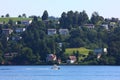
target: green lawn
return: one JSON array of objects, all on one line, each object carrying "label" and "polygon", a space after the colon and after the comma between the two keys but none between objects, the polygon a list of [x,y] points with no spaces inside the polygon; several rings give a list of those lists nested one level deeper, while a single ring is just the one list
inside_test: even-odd
[{"label": "green lawn", "polygon": [[14,21],[13,22],[25,20],[32,20],[32,18],[22,18],[14,17],[11,17],[7,18],[0,18],[0,22],[3,22],[8,23],[8,22],[10,19]]},{"label": "green lawn", "polygon": [[85,55],[83,56],[79,56],[79,60],[82,60],[88,56],[89,51],[93,51],[92,50],[84,48],[85,47],[80,47],[82,48],[67,48],[65,52],[65,54],[70,55],[74,54],[73,53],[73,51],[76,51],[74,52],[79,51],[79,54]]},{"label": "green lawn", "polygon": [[79,48],[67,48],[65,52],[65,53],[70,55],[74,52],[72,51],[79,51],[80,54],[88,55],[89,51],[92,51],[89,49],[87,49],[83,47]]}]

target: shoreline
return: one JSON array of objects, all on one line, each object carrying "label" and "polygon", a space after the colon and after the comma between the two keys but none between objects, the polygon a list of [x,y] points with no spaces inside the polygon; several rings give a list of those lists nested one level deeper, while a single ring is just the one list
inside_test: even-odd
[{"label": "shoreline", "polygon": [[[120,66],[120,65],[87,65],[75,64],[58,64],[58,66]],[[39,65],[0,65],[1,66],[53,66],[54,64],[49,65],[47,64],[43,65],[45,64],[41,64]]]}]

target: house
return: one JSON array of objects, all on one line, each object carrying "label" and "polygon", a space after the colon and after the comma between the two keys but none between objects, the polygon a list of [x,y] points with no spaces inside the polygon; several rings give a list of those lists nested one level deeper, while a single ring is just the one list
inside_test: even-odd
[{"label": "house", "polygon": [[68,29],[59,29],[59,34],[62,35],[68,35],[69,33]]},{"label": "house", "polygon": [[59,59],[57,60],[58,64],[61,64],[62,60],[61,62],[61,59]]},{"label": "house", "polygon": [[63,44],[62,43],[58,43],[60,48],[61,48]]},{"label": "house", "polygon": [[20,22],[22,23],[20,24],[27,25],[28,25],[32,23],[32,20],[24,20]]},{"label": "house", "polygon": [[46,58],[46,60],[47,62],[52,61],[56,61],[57,59],[56,55],[54,54],[48,54]]},{"label": "house", "polygon": [[46,24],[49,24],[50,20],[44,20],[42,21]]},{"label": "house", "polygon": [[55,30],[57,29],[48,29],[48,35],[55,35],[57,31]]},{"label": "house", "polygon": [[94,48],[94,53],[99,54],[99,53],[104,54],[102,53],[107,53],[107,48],[96,48],[95,50]]},{"label": "house", "polygon": [[107,30],[109,29],[108,24],[103,24],[100,26]]},{"label": "house", "polygon": [[21,33],[25,31],[27,29],[25,28],[16,28],[15,31],[17,33]]},{"label": "house", "polygon": [[20,36],[13,36],[12,39],[13,41],[17,41],[22,39],[22,37]]},{"label": "house", "polygon": [[4,56],[6,58],[12,58],[12,54],[11,56],[10,53],[5,53]]},{"label": "house", "polygon": [[5,23],[1,22],[0,21],[0,25],[3,25]]},{"label": "house", "polygon": [[9,38],[9,37],[6,38],[8,42]]},{"label": "house", "polygon": [[67,61],[68,64],[72,64],[76,62],[77,59],[76,56],[69,56],[68,60]]},{"label": "house", "polygon": [[114,22],[110,22],[109,26],[110,24],[110,27],[115,28],[116,27],[116,23]]},{"label": "house", "polygon": [[60,21],[56,21],[56,24],[60,24]]},{"label": "house", "polygon": [[9,35],[14,31],[11,29],[2,29],[2,33],[8,36]]},{"label": "house", "polygon": [[90,29],[94,29],[96,27],[92,24],[85,24],[84,27],[86,27]]},{"label": "house", "polygon": [[12,58],[18,55],[18,53],[16,52],[12,52],[14,53],[5,53],[4,56],[6,58]]},{"label": "house", "polygon": [[97,48],[93,50],[95,51],[94,52],[97,56],[97,58],[100,58],[102,54],[107,54],[107,48]]}]

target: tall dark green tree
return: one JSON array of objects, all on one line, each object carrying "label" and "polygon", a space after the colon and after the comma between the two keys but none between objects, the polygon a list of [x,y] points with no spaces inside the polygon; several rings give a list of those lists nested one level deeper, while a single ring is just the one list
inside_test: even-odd
[{"label": "tall dark green tree", "polygon": [[20,18],[23,16],[19,15],[17,16]]},{"label": "tall dark green tree", "polygon": [[120,42],[120,36],[119,38],[120,32],[120,27],[119,27],[114,30],[115,31],[110,34],[109,35],[108,43],[109,51],[110,55],[115,57],[116,59],[116,64],[119,64],[120,66],[120,60],[119,62],[120,58],[120,46],[119,48]]},{"label": "tall dark green tree", "polygon": [[67,26],[73,25],[73,19],[74,15],[73,11],[68,11],[67,16],[67,20],[66,25],[67,23],[66,27]]},{"label": "tall dark green tree", "polygon": [[0,25],[0,35],[2,35],[2,25]]},{"label": "tall dark green tree", "polygon": [[48,14],[47,10],[46,9],[43,13],[42,18],[42,20],[47,20],[49,15]]},{"label": "tall dark green tree", "polygon": [[1,15],[2,18],[4,18],[4,15]]},{"label": "tall dark green tree", "polygon": [[79,13],[77,10],[74,14],[73,21],[73,26],[77,26],[78,25]]},{"label": "tall dark green tree", "polygon": [[26,14],[24,12],[22,15],[23,18],[26,18]]},{"label": "tall dark green tree", "polygon": [[60,19],[59,18],[60,24],[61,29],[62,28],[66,28],[67,27],[66,24],[67,20],[66,22],[67,16],[68,15],[64,12],[63,12]]},{"label": "tall dark green tree", "polygon": [[90,20],[91,20],[91,23],[95,25],[98,25],[104,22],[104,18],[102,16],[98,16],[100,15],[96,12],[93,12],[93,13]]},{"label": "tall dark green tree", "polygon": [[8,24],[11,24],[9,25],[13,26],[13,20],[11,19],[9,19]]},{"label": "tall dark green tree", "polygon": [[33,19],[33,21],[37,22],[38,21],[38,17],[36,16],[34,16]]},{"label": "tall dark green tree", "polygon": [[10,17],[10,16],[7,12],[6,17]]},{"label": "tall dark green tree", "polygon": [[25,47],[20,51],[19,56],[15,57],[16,58],[12,60],[17,64],[34,64],[35,62],[34,63],[35,59],[35,55],[33,53],[31,48]]},{"label": "tall dark green tree", "polygon": [[99,20],[99,14],[96,12],[94,12],[91,17],[91,23],[96,24]]},{"label": "tall dark green tree", "polygon": [[85,11],[81,11],[83,12],[80,12],[79,16],[78,23],[80,26],[86,24],[88,22],[89,18],[86,12]]},{"label": "tall dark green tree", "polygon": [[0,49],[0,64],[2,64],[3,60],[3,53]]}]

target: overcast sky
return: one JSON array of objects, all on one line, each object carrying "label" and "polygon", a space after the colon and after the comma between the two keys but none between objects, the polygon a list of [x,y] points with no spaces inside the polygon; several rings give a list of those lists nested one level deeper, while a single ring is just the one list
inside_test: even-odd
[{"label": "overcast sky", "polygon": [[120,9],[119,11],[120,5],[120,0],[0,0],[0,16],[2,15],[6,15],[8,13],[11,15],[9,16],[16,17],[20,14],[26,13],[27,16],[33,15],[42,16],[42,15],[45,9],[46,10],[47,10],[49,14],[49,16],[51,16],[60,17],[62,13],[62,12],[66,12],[71,10],[75,11],[79,11],[80,12],[84,10],[86,11],[86,12],[89,16],[89,18],[94,11],[95,11],[99,13],[99,15],[100,15],[106,18],[117,17],[115,18],[120,18]]}]

